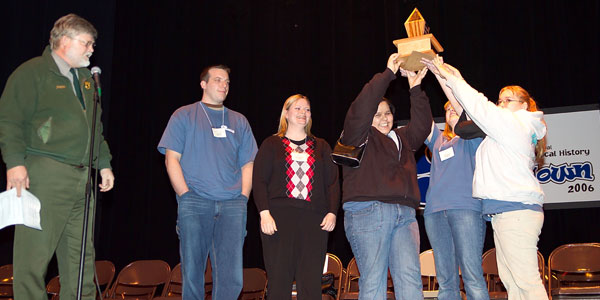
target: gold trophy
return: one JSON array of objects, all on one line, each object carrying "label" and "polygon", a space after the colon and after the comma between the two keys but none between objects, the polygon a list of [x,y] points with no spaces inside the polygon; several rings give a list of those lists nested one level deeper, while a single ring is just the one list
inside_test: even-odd
[{"label": "gold trophy", "polygon": [[441,45],[433,35],[429,33],[429,29],[426,25],[425,20],[417,8],[416,7],[404,23],[408,38],[394,40],[393,43],[398,49],[399,56],[398,60],[401,60],[401,68],[411,71],[420,71],[424,66],[420,61],[423,56],[431,60],[436,54],[445,51]]}]

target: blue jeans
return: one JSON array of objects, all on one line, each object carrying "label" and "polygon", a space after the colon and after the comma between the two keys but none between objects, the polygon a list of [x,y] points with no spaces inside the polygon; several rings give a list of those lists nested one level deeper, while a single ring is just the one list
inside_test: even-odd
[{"label": "blue jeans", "polygon": [[489,299],[487,286],[483,276],[482,265],[482,254],[486,225],[480,212],[464,209],[451,209],[424,215],[426,231],[434,252],[436,275],[439,285],[438,300],[454,300],[461,299],[459,288],[460,281],[459,276],[459,265],[461,271],[468,299],[473,300]]},{"label": "blue jeans", "polygon": [[240,293],[243,285],[243,245],[246,232],[247,206],[247,198],[241,194],[237,199],[222,201],[216,201],[202,198],[191,190],[178,198],[178,211],[177,228],[180,241],[180,252],[182,265],[183,285],[183,300],[192,299],[201,300],[205,299],[204,278],[207,258],[209,254],[211,259],[213,284],[212,299],[236,299]]},{"label": "blue jeans", "polygon": [[386,299],[387,281],[387,272],[389,267],[393,281],[396,299],[414,300],[423,299],[422,284],[420,273],[419,249],[420,243],[418,225],[415,218],[415,209],[397,204],[390,204],[379,202],[375,202],[370,206],[362,210],[345,212],[345,230],[357,263],[361,276],[359,280],[359,300],[371,300]]}]

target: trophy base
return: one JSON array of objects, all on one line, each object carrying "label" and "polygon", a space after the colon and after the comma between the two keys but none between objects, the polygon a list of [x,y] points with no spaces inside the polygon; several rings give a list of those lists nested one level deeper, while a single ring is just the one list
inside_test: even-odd
[{"label": "trophy base", "polygon": [[396,40],[393,41],[393,43],[398,49],[398,53],[402,56],[408,56],[414,51],[420,52],[424,52],[429,50],[434,51],[438,53],[445,51],[441,45],[433,35],[432,33],[424,35],[413,37]]},{"label": "trophy base", "polygon": [[397,60],[401,62],[400,67],[406,70],[416,72],[421,70],[426,66],[421,62],[421,58],[425,58],[431,61],[437,54],[432,50],[426,50],[428,51],[421,52],[413,51],[410,55],[398,58]]}]

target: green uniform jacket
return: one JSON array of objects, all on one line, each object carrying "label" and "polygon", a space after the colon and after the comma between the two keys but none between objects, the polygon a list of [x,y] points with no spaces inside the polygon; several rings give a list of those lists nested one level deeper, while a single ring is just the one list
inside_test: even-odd
[{"label": "green uniform jacket", "polygon": [[[94,85],[91,73],[87,68],[81,68],[77,70],[86,109],[84,110],[79,100],[73,91],[71,81],[61,74],[51,54],[50,46],[47,46],[42,55],[34,58],[20,65],[10,76],[0,100],[0,147],[4,161],[9,169],[16,166],[25,165],[25,157],[29,155],[39,155],[48,157],[67,164],[76,165],[87,165],[89,158],[89,147],[91,126]],[[102,134],[102,125],[100,121],[101,111],[98,107],[95,142],[95,147],[99,147],[94,158],[94,166],[100,169],[109,168],[111,157],[108,146]]]}]

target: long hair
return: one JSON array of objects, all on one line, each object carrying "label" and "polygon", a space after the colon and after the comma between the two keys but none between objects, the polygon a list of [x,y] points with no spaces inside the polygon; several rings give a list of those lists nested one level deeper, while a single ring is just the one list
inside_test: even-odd
[{"label": "long hair", "polygon": [[[501,89],[499,95],[503,93],[504,91],[508,90],[512,92],[515,97],[527,104],[527,110],[531,112],[539,111],[536,102],[525,89],[519,86],[515,85],[505,86],[505,87]],[[542,139],[538,139],[535,149],[536,157],[539,160],[543,159],[546,148],[546,139],[547,133]],[[545,124],[544,120],[541,121]]]},{"label": "long hair", "polygon": [[[296,94],[287,98],[287,100],[285,101],[281,112],[277,135],[281,137],[285,136],[288,128],[288,123],[286,117],[286,113],[289,108],[297,101],[301,99],[305,99],[310,105],[310,100],[305,96],[300,94]],[[311,130],[312,122],[312,118],[309,118],[307,124],[304,128],[306,133],[308,137],[313,137]]]},{"label": "long hair", "polygon": [[[445,123],[445,128],[442,135],[448,140],[450,140],[456,136],[452,127],[448,124],[447,119]],[[444,111],[446,111],[451,105],[450,101],[447,101],[444,106]]]}]

